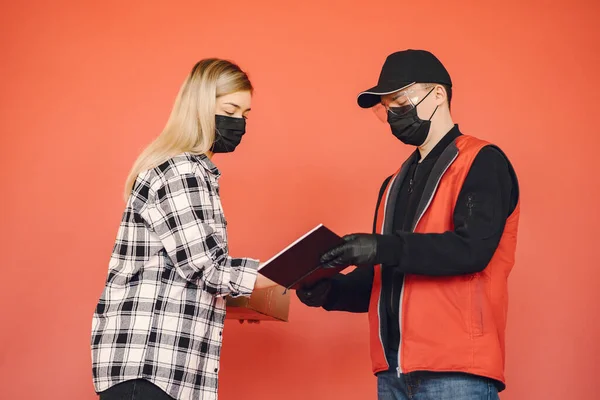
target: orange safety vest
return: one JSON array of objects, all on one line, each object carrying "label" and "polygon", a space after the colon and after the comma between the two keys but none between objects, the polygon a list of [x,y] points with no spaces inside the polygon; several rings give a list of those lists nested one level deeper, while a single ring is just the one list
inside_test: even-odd
[{"label": "orange safety vest", "polygon": [[[505,349],[505,331],[508,305],[507,278],[514,264],[520,207],[518,202],[516,207],[508,218],[498,247],[490,262],[482,272],[459,276],[439,277],[405,274],[400,299],[399,315],[400,337],[398,373],[408,373],[416,371],[463,372],[491,378],[504,383]],[[413,231],[419,233],[441,233],[454,230],[453,217],[455,205],[464,182],[473,162],[479,151],[490,143],[463,134],[446,148],[434,166],[418,209]],[[389,369],[381,336],[381,317],[383,310],[381,265],[376,265],[369,307],[370,337],[371,355],[374,373]],[[390,189],[398,187],[405,178],[412,156],[388,183],[378,210],[376,225],[378,233],[391,233],[395,199],[399,191]]]}]

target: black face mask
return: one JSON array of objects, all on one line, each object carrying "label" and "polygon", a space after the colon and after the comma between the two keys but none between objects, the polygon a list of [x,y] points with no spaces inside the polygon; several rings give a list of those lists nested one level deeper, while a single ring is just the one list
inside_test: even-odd
[{"label": "black face mask", "polygon": [[[428,135],[431,123],[431,119],[437,110],[437,106],[428,121],[418,118],[417,107],[433,90],[433,89],[413,107],[390,107],[390,111],[388,111],[388,122],[394,135],[401,141],[406,144],[416,146],[422,145],[425,141]],[[405,109],[410,108],[408,111]]]},{"label": "black face mask", "polygon": [[215,125],[216,129],[215,136],[215,141],[211,150],[215,153],[226,153],[233,152],[240,143],[243,135],[245,134],[245,127],[246,123],[245,118],[236,118],[228,116],[216,115],[215,118]]}]

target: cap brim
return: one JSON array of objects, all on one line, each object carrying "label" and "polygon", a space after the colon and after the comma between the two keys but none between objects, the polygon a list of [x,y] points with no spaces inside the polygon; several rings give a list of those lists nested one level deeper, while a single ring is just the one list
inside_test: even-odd
[{"label": "cap brim", "polygon": [[362,108],[370,108],[378,104],[381,100],[381,96],[397,92],[406,88],[414,84],[416,82],[405,83],[399,83],[393,86],[389,86],[385,87],[378,85],[374,87],[362,92],[358,95],[357,100],[358,105]]}]

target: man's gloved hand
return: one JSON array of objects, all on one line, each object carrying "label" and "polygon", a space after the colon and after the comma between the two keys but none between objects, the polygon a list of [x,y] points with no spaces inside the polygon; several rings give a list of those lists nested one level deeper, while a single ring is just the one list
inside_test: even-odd
[{"label": "man's gloved hand", "polygon": [[304,287],[296,291],[296,293],[301,302],[308,306],[313,307],[321,307],[327,302],[328,296],[331,290],[331,281],[328,279],[324,279],[319,281],[315,284],[309,287]]},{"label": "man's gloved hand", "polygon": [[369,266],[377,264],[377,239],[378,235],[374,234],[351,234],[343,237],[343,244],[330,250],[323,255],[320,260],[325,268],[343,267],[353,265],[360,267]]}]

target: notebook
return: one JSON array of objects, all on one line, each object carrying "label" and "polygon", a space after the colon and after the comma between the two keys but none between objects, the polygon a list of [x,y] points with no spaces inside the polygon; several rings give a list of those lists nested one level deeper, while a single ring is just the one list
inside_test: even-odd
[{"label": "notebook", "polygon": [[261,274],[288,289],[297,289],[305,286],[309,286],[324,278],[328,278],[341,272],[346,267],[326,268],[322,268],[320,262],[320,258],[325,252],[342,243],[341,237],[323,225],[324,224],[320,224],[292,243],[280,252],[264,263],[259,270]]}]

